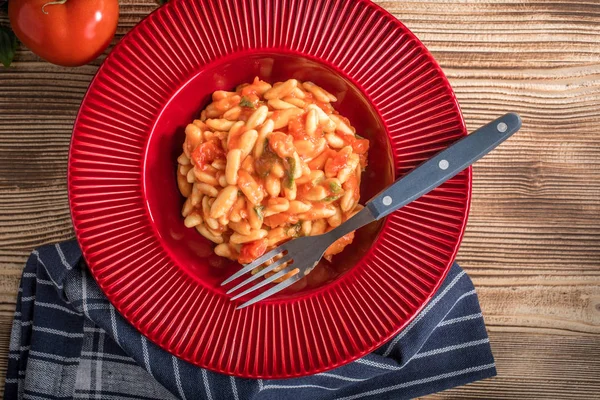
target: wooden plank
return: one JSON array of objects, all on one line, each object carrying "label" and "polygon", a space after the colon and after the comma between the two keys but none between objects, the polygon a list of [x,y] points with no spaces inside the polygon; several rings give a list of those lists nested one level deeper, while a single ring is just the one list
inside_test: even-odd
[{"label": "wooden plank", "polygon": [[600,373],[600,365],[597,360],[600,359],[600,338],[597,336],[593,338],[529,333],[516,334],[501,332],[490,332],[490,339],[497,366],[498,376],[426,397],[433,399],[439,398],[450,399],[526,399],[595,399],[600,391],[600,382],[597,378]]},{"label": "wooden plank", "polygon": [[[455,90],[470,130],[505,112],[518,111],[525,121],[522,131],[474,167],[473,202],[468,226],[458,259],[476,284],[498,366],[498,377],[431,396],[445,398],[593,398],[600,390],[597,378],[600,367],[600,137],[600,1],[505,0],[499,3],[481,0],[396,0],[379,2],[416,33],[438,60]],[[89,83],[104,56],[86,66],[71,69],[50,65],[21,47],[13,67],[0,71],[0,270],[0,383],[4,380],[10,327],[21,270],[30,251],[35,247],[73,237],[66,193],[66,164],[72,124]],[[152,0],[123,0],[116,42],[156,6]],[[0,24],[8,20],[0,12]]]}]

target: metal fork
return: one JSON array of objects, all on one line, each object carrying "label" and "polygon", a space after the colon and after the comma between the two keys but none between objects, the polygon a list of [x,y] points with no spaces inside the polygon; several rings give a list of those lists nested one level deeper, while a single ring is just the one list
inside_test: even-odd
[{"label": "metal fork", "polygon": [[509,113],[489,123],[453,144],[416,168],[371,199],[362,210],[345,222],[334,229],[322,235],[303,237],[289,241],[263,255],[234,274],[221,284],[226,285],[276,256],[283,255],[280,259],[245,280],[229,290],[226,294],[231,294],[285,263],[293,261],[282,270],[230,298],[234,300],[265,286],[293,271],[298,270],[295,274],[241,305],[237,309],[243,308],[265,299],[293,284],[312,271],[332,243],[343,236],[367,224],[380,219],[429,192],[462,171],[485,155],[518,131],[521,126],[521,119],[517,114]]}]

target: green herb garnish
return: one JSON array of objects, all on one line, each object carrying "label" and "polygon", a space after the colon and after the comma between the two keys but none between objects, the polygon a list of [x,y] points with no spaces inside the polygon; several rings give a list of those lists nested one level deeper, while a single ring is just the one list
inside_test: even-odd
[{"label": "green herb garnish", "polygon": [[296,162],[295,158],[289,156],[286,160],[288,165],[288,169],[286,171],[286,177],[285,184],[288,189],[292,189],[294,182],[294,177],[296,169]]},{"label": "green herb garnish", "polygon": [[265,206],[261,205],[259,205],[254,207],[254,210],[258,217],[261,221],[264,220],[264,216],[263,211],[265,208]]},{"label": "green herb garnish", "polygon": [[290,173],[292,176],[295,175],[296,171],[296,161],[294,157],[288,157],[287,160],[289,167]]},{"label": "green herb garnish", "polygon": [[302,222],[299,222],[291,226],[287,233],[287,235],[294,238],[299,236],[301,231],[302,226]]},{"label": "green herb garnish", "polygon": [[294,176],[288,173],[290,172],[286,172],[286,175],[284,183],[286,188],[291,189],[293,188],[294,182],[295,181],[293,177]]},{"label": "green herb garnish", "polygon": [[253,108],[253,109],[255,108],[255,104],[245,97],[242,97],[240,103],[238,104],[242,107]]},{"label": "green herb garnish", "polygon": [[342,191],[342,187],[336,182],[332,181],[329,185],[330,189],[333,193],[339,193]]},{"label": "green herb garnish", "polygon": [[332,202],[337,200],[342,196],[341,194],[337,194],[337,195],[328,196],[323,199],[322,201],[325,202]]}]

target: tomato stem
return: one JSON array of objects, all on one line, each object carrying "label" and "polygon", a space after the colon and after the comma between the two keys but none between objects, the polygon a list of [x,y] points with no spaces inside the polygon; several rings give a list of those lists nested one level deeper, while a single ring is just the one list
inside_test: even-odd
[{"label": "tomato stem", "polygon": [[48,14],[49,13],[45,11],[45,7],[49,5],[61,5],[66,3],[68,1],[66,0],[55,0],[57,1],[52,1],[44,4],[42,7],[42,11],[44,14]]}]

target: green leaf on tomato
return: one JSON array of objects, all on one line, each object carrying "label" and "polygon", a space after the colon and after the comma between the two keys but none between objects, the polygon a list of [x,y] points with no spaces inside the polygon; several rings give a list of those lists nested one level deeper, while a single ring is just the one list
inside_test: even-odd
[{"label": "green leaf on tomato", "polygon": [[9,28],[0,26],[0,61],[4,66],[8,68],[13,60],[15,53],[17,45],[17,39],[13,32]]}]

